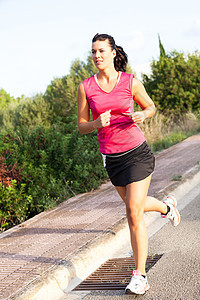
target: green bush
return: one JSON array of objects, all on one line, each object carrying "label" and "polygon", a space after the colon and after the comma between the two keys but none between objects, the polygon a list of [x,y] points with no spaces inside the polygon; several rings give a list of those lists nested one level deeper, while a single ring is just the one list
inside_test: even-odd
[{"label": "green bush", "polygon": [[8,228],[12,225],[16,225],[26,220],[27,218],[27,212],[29,208],[32,199],[32,195],[27,195],[25,191],[25,184],[23,184],[17,185],[16,181],[14,179],[11,186],[9,186],[5,187],[1,182],[0,185],[0,226],[1,230],[4,230]]},{"label": "green bush", "polygon": [[[75,118],[71,116],[71,121],[67,124],[59,122],[47,128],[39,126],[33,129],[29,129],[25,127],[20,128],[17,132],[12,130],[0,132],[0,155],[8,170],[12,165],[20,170],[20,181],[11,188],[12,196],[10,204],[15,208],[14,193],[22,193],[25,198],[31,196],[29,203],[28,209],[24,210],[23,220],[31,217],[46,209],[54,206],[60,202],[78,193],[88,191],[96,188],[108,177],[102,163],[102,159],[98,147],[97,133],[85,135],[81,135],[74,124]],[[2,201],[5,202],[7,198],[7,188],[2,195]],[[16,224],[15,218],[8,218],[9,225]],[[1,181],[1,173],[0,175],[0,183]]]},{"label": "green bush", "polygon": [[74,131],[69,142],[69,151],[71,159],[71,165],[68,171],[68,178],[73,181],[72,188],[73,186],[74,191],[79,192],[85,192],[89,190],[97,188],[99,184],[107,178],[107,174],[103,166],[102,159],[99,149],[98,143],[97,132],[95,132],[86,135],[82,135],[76,131]]}]

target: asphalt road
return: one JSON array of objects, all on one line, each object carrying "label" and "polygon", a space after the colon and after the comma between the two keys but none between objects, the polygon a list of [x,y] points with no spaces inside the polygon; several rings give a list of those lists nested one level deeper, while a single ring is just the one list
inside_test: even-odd
[{"label": "asphalt road", "polygon": [[[144,295],[125,295],[123,291],[92,291],[87,294],[81,293],[71,294],[70,299],[98,300],[121,299],[156,299],[163,300],[167,299],[174,300],[195,300],[200,299],[200,249],[200,234],[199,230],[200,226],[200,192],[199,195],[184,208],[181,212],[181,222],[179,226],[175,228],[169,223],[164,226],[153,236],[149,239],[149,254],[163,254],[162,258],[152,267],[148,273],[148,278],[150,286],[150,290]],[[69,299],[67,295],[65,299]]]}]

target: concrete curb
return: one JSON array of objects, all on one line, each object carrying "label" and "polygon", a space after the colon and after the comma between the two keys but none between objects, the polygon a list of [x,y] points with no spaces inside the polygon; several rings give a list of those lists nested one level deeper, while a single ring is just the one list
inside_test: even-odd
[{"label": "concrete curb", "polygon": [[[64,295],[64,291],[69,291],[83,280],[103,263],[114,255],[118,249],[129,243],[129,231],[126,218],[125,217],[120,220],[112,227],[106,231],[100,236],[85,245],[81,248],[68,260],[62,261],[59,266],[53,267],[49,272],[42,275],[39,279],[35,280],[28,285],[18,294],[10,298],[14,300],[45,300],[43,299],[54,300],[59,299]],[[194,186],[200,183],[200,166],[197,165],[186,173],[183,176],[181,181],[174,182],[155,195],[158,199],[162,200],[167,194],[172,193],[174,194],[178,201],[187,193],[194,188]],[[160,214],[156,213],[145,213],[145,221],[148,227],[158,219],[160,219]],[[150,234],[151,237],[156,231],[154,228]]]}]

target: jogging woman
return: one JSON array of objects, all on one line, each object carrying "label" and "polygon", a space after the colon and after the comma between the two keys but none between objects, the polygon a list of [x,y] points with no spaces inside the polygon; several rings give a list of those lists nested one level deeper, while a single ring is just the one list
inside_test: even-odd
[{"label": "jogging woman", "polygon": [[[147,195],[155,162],[154,156],[146,142],[143,134],[138,124],[143,123],[145,119],[152,117],[156,111],[154,103],[148,95],[142,83],[133,76],[135,75],[125,73],[127,62],[127,56],[122,47],[116,45],[112,36],[105,34],[96,34],[92,41],[92,56],[94,63],[98,70],[98,73],[84,80],[80,85],[78,91],[78,126],[80,133],[85,134],[98,130],[98,136],[99,146],[110,180],[125,203],[128,222],[130,231],[131,241],[135,262],[135,268],[130,282],[126,288],[125,292],[129,293],[144,294],[149,288],[145,268],[148,249],[148,238],[146,226],[144,220],[144,212],[149,211],[155,211],[160,212],[162,217],[169,218],[173,225],[176,226],[180,223],[180,215],[176,208],[177,203],[175,198],[170,195],[162,202],[152,197],[148,197]],[[135,112],[133,107],[134,101],[141,107],[141,111]],[[93,116],[93,121],[90,121],[90,109]]]}]

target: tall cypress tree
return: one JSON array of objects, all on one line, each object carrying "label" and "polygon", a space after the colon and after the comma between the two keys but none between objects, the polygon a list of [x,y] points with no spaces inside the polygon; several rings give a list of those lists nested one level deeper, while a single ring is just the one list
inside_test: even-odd
[{"label": "tall cypress tree", "polygon": [[161,41],[160,36],[158,33],[159,45],[160,53],[160,57],[166,57],[165,49],[164,48]]}]

